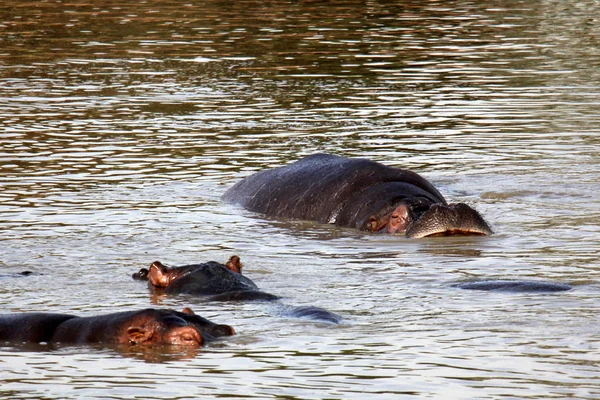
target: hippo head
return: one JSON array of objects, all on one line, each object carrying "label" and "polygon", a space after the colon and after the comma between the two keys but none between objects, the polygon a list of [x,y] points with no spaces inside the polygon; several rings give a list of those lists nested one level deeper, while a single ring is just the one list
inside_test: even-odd
[{"label": "hippo head", "polygon": [[126,328],[121,335],[120,342],[135,345],[174,345],[198,347],[202,345],[204,340],[200,331],[197,327],[176,315],[171,312],[160,313],[152,312],[142,312],[130,321]]},{"label": "hippo head", "polygon": [[450,204],[435,203],[430,205],[422,202],[415,204],[403,202],[390,209],[383,210],[379,214],[370,218],[366,230],[394,234],[403,234],[410,238],[420,238],[434,236],[461,235],[491,235],[493,231],[477,211],[464,203]]}]

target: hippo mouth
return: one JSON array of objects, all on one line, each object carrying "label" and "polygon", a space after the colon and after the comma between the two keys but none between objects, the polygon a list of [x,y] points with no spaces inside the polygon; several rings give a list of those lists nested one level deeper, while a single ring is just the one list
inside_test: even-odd
[{"label": "hippo mouth", "polygon": [[407,229],[406,234],[407,238],[419,238],[437,236],[462,235],[478,235],[485,236],[493,234],[492,230],[479,213],[469,206],[463,203],[451,204],[447,206],[442,204],[434,204],[426,211]]}]

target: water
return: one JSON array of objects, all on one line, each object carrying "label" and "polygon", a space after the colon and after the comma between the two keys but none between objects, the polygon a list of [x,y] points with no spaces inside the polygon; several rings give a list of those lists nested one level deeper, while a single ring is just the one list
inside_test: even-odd
[{"label": "water", "polygon": [[[0,398],[319,398],[594,399],[600,397],[597,332],[600,254],[600,98],[599,9],[596,1],[409,1],[269,2],[208,0],[198,4],[156,0],[140,2],[33,2],[6,0],[0,8],[0,298],[2,312],[45,311],[90,315],[152,306],[191,307],[200,315],[234,326],[239,335],[191,352],[175,349],[135,350],[93,347],[0,346]],[[481,212],[497,232],[495,236],[405,240],[298,221],[273,221],[219,201],[220,195],[237,180],[261,169],[281,165],[316,152],[365,157],[418,172],[431,180],[450,201],[466,201]],[[188,297],[151,297],[145,285],[130,279],[130,274],[156,260],[173,265],[211,260],[224,262],[231,254],[240,254],[247,274],[264,290],[284,297],[283,304],[322,306],[345,317],[341,326],[285,318],[279,306],[260,303],[207,304]],[[574,284],[572,292],[534,295],[463,291],[449,286],[456,281],[475,278],[547,279]],[[30,277],[13,275],[26,269],[35,272]]]}]

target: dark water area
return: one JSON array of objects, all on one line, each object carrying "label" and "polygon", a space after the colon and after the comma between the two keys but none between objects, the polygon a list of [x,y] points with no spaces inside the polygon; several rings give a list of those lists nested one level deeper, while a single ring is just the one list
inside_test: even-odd
[{"label": "dark water area", "polygon": [[[215,1],[71,2],[6,0],[0,8],[0,312],[41,311],[90,315],[154,306],[193,309],[199,315],[234,326],[238,334],[198,350],[0,345],[0,398],[294,398],[597,399],[600,395],[598,356],[598,305],[600,262],[600,9],[596,1]],[[300,221],[273,220],[221,202],[220,197],[234,182],[258,170],[283,165],[318,151],[373,160],[413,170],[428,178],[448,200],[466,202],[482,213],[497,234],[490,237],[452,237],[409,240]],[[198,298],[154,296],[130,274],[156,260],[172,265],[225,260],[235,253],[243,259],[245,272],[261,289],[283,297],[282,303],[207,303]],[[493,293],[457,289],[452,284],[473,279],[528,279],[570,283],[575,289],[556,293]],[[320,306],[345,317],[341,326],[285,317],[284,306]]]}]

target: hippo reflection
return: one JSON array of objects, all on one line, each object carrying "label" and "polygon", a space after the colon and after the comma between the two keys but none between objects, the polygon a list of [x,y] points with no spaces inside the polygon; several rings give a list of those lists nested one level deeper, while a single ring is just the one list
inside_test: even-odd
[{"label": "hippo reflection", "polygon": [[351,227],[365,231],[404,235],[410,238],[445,235],[492,235],[492,230],[478,212],[463,203],[449,204],[435,187],[421,176],[408,170],[390,167],[367,159],[352,159],[326,154],[315,154],[286,166],[259,172],[244,179],[232,186],[223,196],[224,201],[240,205],[249,210],[274,217],[310,220],[345,227]]}]

